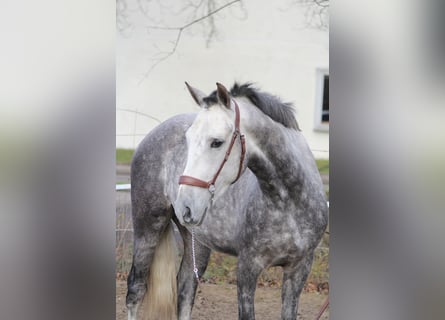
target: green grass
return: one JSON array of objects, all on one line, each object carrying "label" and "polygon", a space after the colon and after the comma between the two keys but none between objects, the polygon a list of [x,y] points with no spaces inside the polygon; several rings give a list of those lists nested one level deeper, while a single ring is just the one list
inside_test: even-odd
[{"label": "green grass", "polygon": [[207,269],[203,276],[203,280],[209,283],[219,284],[226,283],[232,284],[236,282],[236,268],[237,258],[232,256],[217,252],[213,252],[210,259]]},{"label": "green grass", "polygon": [[125,149],[117,148],[116,151],[116,163],[119,164],[130,164],[134,153],[134,150],[130,149]]},{"label": "green grass", "polygon": [[327,159],[316,159],[316,163],[319,171],[321,174],[329,174],[329,160]]}]

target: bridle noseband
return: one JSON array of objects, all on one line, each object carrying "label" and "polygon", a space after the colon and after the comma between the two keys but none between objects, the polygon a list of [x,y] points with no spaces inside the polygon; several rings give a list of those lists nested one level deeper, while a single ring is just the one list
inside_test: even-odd
[{"label": "bridle noseband", "polygon": [[223,160],[217,171],[211,180],[207,182],[190,176],[181,175],[179,179],[179,185],[183,184],[208,189],[211,194],[213,195],[215,191],[215,183],[218,177],[229,157],[237,137],[239,137],[241,145],[241,152],[239,168],[238,173],[236,179],[232,183],[232,184],[236,182],[239,178],[242,171],[246,148],[245,147],[245,137],[241,134],[240,129],[240,114],[238,105],[236,101],[232,100],[235,105],[235,129],[232,136],[229,146],[226,152]]}]

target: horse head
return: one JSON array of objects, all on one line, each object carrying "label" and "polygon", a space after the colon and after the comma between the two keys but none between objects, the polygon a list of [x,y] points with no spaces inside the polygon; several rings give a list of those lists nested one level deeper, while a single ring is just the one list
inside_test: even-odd
[{"label": "horse head", "polygon": [[174,206],[177,217],[182,225],[201,225],[207,211],[212,204],[213,199],[218,197],[226,191],[239,177],[245,168],[244,158],[245,154],[245,146],[244,137],[240,131],[240,114],[238,106],[224,86],[218,83],[216,92],[207,97],[201,91],[190,86],[186,83],[187,87],[195,102],[202,108],[195,120],[186,133],[188,152],[186,164],[183,174],[179,180],[179,185],[178,195]]}]

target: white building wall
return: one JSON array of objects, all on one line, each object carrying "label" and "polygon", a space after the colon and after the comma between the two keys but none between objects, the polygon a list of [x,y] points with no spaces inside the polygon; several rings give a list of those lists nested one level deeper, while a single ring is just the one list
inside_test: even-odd
[{"label": "white building wall", "polygon": [[316,81],[317,69],[329,69],[329,44],[328,32],[307,28],[305,24],[304,9],[286,1],[280,2],[261,0],[245,0],[243,4],[248,18],[240,19],[241,11],[237,8],[225,9],[217,18],[218,35],[208,48],[202,30],[197,26],[183,32],[176,53],[160,63],[146,78],[142,77],[153,64],[152,56],[160,49],[152,47],[154,44],[168,50],[176,36],[174,31],[152,31],[147,36],[146,29],[136,27],[147,23],[139,16],[134,16],[135,25],[130,37],[117,34],[117,100],[116,147],[134,148],[148,131],[157,125],[158,121],[138,115],[120,109],[133,109],[163,121],[176,114],[198,110],[185,87],[184,81],[208,93],[216,89],[215,83],[220,82],[229,88],[235,82],[253,82],[260,88],[295,104],[297,120],[312,150],[322,150],[314,152],[315,156],[325,158],[329,156],[329,133],[314,130],[315,119]]}]

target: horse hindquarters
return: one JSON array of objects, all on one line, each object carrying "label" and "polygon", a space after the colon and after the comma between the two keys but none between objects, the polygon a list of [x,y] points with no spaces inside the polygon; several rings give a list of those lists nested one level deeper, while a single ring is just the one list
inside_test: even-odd
[{"label": "horse hindquarters", "polygon": [[[157,245],[150,259],[147,255],[145,259],[146,268],[150,270],[147,272],[146,285],[147,290],[144,295],[145,287],[145,285],[142,292],[141,284],[137,284],[134,275],[136,268],[136,258],[141,252],[138,253],[140,246],[137,245],[135,240],[135,253],[131,272],[128,281],[128,292],[127,296],[128,320],[136,320],[138,306],[143,294],[144,298],[142,305],[142,315],[144,319],[149,320],[161,319],[172,320],[176,320],[177,298],[176,265],[176,244],[171,223],[169,223],[161,235]],[[136,291],[136,293],[131,296],[132,291]]]}]

